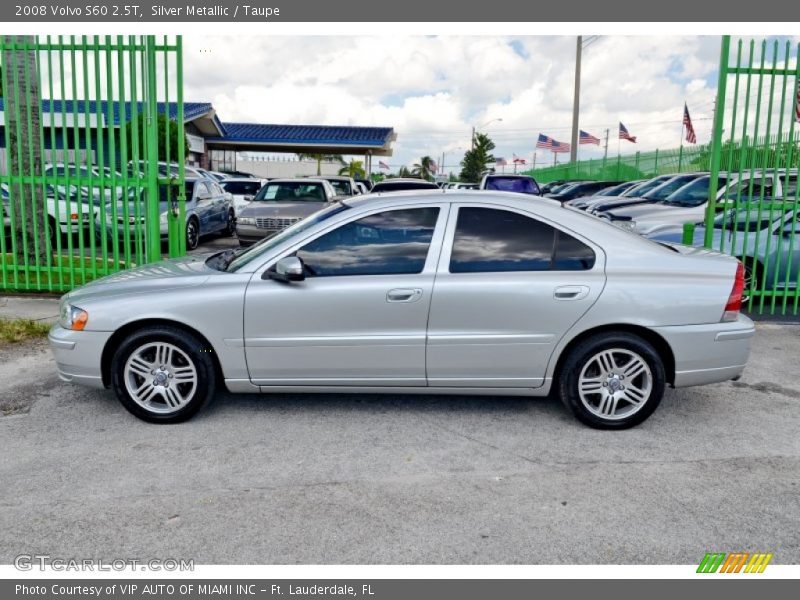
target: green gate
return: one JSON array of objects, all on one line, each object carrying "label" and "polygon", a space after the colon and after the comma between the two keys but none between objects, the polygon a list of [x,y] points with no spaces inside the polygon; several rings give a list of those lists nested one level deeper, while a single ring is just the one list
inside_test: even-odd
[{"label": "green gate", "polygon": [[798,57],[799,46],[789,41],[771,40],[738,40],[732,49],[730,36],[723,36],[716,108],[711,146],[711,181],[704,233],[704,245],[736,256],[745,264],[747,308],[754,312],[797,313],[800,300],[800,288],[797,283],[800,266],[800,238],[797,169],[800,158],[800,63]]},{"label": "green gate", "polygon": [[3,234],[0,238],[0,290],[66,291],[97,278],[162,257],[162,238],[171,257],[185,254],[185,205],[184,172],[185,143],[182,89],[182,54],[181,37],[125,36],[1,36],[0,43],[2,62],[2,114],[0,142],[0,184],[2,191]]}]

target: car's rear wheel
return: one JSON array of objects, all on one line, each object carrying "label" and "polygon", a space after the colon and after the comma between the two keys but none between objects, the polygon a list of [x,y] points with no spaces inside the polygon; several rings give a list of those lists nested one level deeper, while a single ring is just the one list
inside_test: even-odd
[{"label": "car's rear wheel", "polygon": [[558,384],[560,398],[579,420],[592,427],[603,429],[623,429],[637,425],[649,417],[657,407],[663,396],[666,378],[662,359],[651,344],[638,336],[623,332],[597,334],[576,345],[565,359]]},{"label": "car's rear wheel", "polygon": [[196,249],[199,243],[199,224],[195,218],[191,218],[187,220],[186,231],[186,250],[192,250]]},{"label": "car's rear wheel", "polygon": [[226,226],[221,232],[223,236],[229,237],[233,237],[236,232],[236,223],[235,214],[233,210],[229,210],[227,217]]},{"label": "car's rear wheel", "polygon": [[128,411],[143,420],[155,423],[174,423],[184,421],[198,412],[213,397],[216,381],[215,367],[208,349],[195,336],[175,327],[160,327],[141,330],[125,339],[114,354],[111,366],[112,386],[117,396]]}]

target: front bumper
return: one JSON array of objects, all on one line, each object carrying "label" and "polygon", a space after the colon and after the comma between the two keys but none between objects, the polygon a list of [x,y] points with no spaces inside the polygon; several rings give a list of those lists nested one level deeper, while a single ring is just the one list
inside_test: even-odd
[{"label": "front bumper", "polygon": [[657,327],[653,329],[670,344],[675,360],[675,387],[685,387],[726,381],[739,377],[743,371],[749,357],[751,341],[755,331],[755,326],[749,318],[741,314],[735,322],[696,325]]},{"label": "front bumper", "polygon": [[101,359],[103,350],[113,332],[77,331],[67,330],[57,324],[49,331],[48,340],[55,359],[59,376],[64,381],[70,382],[101,389],[105,388],[102,378]]},{"label": "front bumper", "polygon": [[264,239],[272,237],[281,231],[281,229],[271,229],[248,225],[242,225],[237,223],[236,230],[237,237],[242,245],[250,245],[259,242]]}]

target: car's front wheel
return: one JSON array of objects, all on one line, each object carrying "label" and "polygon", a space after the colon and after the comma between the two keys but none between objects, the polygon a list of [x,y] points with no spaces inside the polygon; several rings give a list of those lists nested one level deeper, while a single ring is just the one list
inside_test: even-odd
[{"label": "car's front wheel", "polygon": [[236,221],[235,214],[233,210],[229,210],[227,217],[226,226],[221,232],[223,236],[228,237],[233,237],[236,233]]},{"label": "car's front wheel", "polygon": [[183,421],[193,416],[210,400],[214,393],[216,382],[215,368],[209,349],[193,335],[175,327],[154,327],[137,331],[122,342],[113,356],[111,367],[112,386],[117,396],[128,411],[143,420],[155,423],[174,423]]},{"label": "car's front wheel", "polygon": [[199,224],[195,218],[191,218],[187,220],[186,231],[186,250],[192,250],[196,249],[199,243],[199,239],[200,235],[199,230]]},{"label": "car's front wheel", "polygon": [[651,344],[637,335],[622,333],[605,333],[590,337],[576,345],[565,359],[558,384],[560,398],[579,420],[592,427],[603,429],[622,429],[632,427],[646,420],[657,407],[663,396],[666,378],[662,359]]}]

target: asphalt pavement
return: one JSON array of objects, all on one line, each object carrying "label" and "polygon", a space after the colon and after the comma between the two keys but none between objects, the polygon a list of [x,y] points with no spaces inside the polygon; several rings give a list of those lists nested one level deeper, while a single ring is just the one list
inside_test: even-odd
[{"label": "asphalt pavement", "polygon": [[131,417],[108,391],[90,390],[59,382],[46,346],[5,347],[0,353],[0,396],[9,408],[0,417],[0,563],[9,563],[20,553],[86,558],[192,558],[199,564],[346,563],[598,563],[697,564],[706,551],[773,551],[775,563],[800,563],[800,384],[797,380],[800,326],[759,322],[752,359],[741,381],[668,392],[656,413],[637,429],[621,432],[594,431],[577,423],[555,399],[373,395],[235,395],[224,393],[191,422],[173,426],[150,425]]}]

